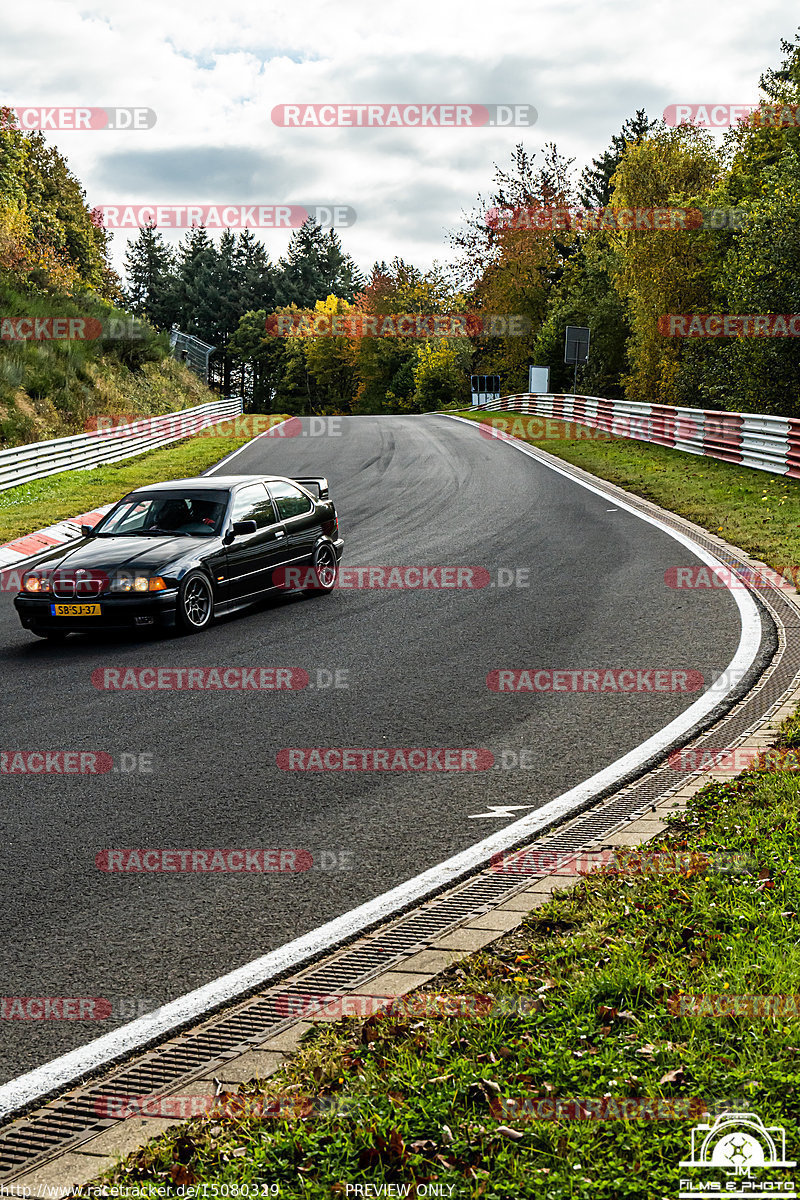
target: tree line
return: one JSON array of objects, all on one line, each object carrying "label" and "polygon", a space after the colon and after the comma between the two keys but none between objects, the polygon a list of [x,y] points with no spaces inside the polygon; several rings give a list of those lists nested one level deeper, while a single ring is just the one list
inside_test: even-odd
[{"label": "tree line", "polygon": [[[783,63],[760,76],[762,118],[731,127],[720,144],[709,132],[691,125],[668,126],[639,109],[581,174],[553,142],[534,152],[518,144],[506,165],[496,166],[488,189],[449,238],[449,262],[424,272],[399,258],[375,264],[365,281],[335,235],[308,224],[294,234],[287,255],[275,265],[250,234],[224,234],[216,247],[204,230],[191,230],[174,258],[153,229],[143,230],[129,252],[129,303],[161,326],[173,322],[220,347],[225,387],[234,376],[254,407],[316,412],[420,411],[469,400],[469,373],[499,374],[505,393],[526,390],[529,363],[550,366],[552,391],[571,391],[574,370],[562,361],[566,325],[590,327],[591,359],[578,369],[578,390],[587,394],[698,407],[800,415],[800,343],[795,337],[669,337],[660,318],[667,314],[800,312],[800,122],[772,120],[768,114],[793,112],[800,103],[800,40],[782,42]],[[402,312],[516,314],[526,322],[527,334],[514,337],[474,335],[468,338],[318,337],[301,327],[285,338],[270,337],[264,325],[269,314],[381,314]],[[613,222],[536,223],[537,212],[735,210],[737,222],[668,228],[616,227]]]},{"label": "tree line", "polygon": [[[490,175],[487,188],[449,237],[445,263],[424,271],[399,257],[375,263],[364,277],[334,231],[324,231],[311,221],[294,232],[286,253],[275,263],[254,233],[225,231],[216,242],[204,228],[192,228],[174,250],[152,225],[128,245],[124,284],[109,266],[108,235],[63,158],[38,135],[18,131],[3,109],[0,122],[0,285],[7,306],[24,296],[84,307],[121,304],[151,324],[153,341],[109,348],[111,354],[127,354],[131,368],[143,363],[173,325],[214,345],[214,385],[228,393],[241,391],[250,410],[332,413],[416,411],[469,402],[469,374],[499,374],[504,392],[526,390],[529,363],[550,366],[552,391],[572,390],[572,369],[562,362],[565,326],[585,325],[591,329],[591,359],[579,369],[577,387],[583,393],[649,402],[799,415],[800,346],[796,337],[669,337],[660,318],[669,313],[800,313],[800,38],[781,42],[782,62],[760,76],[760,117],[732,127],[720,142],[700,127],[668,125],[639,109],[581,174],[553,142],[535,150],[520,144]],[[267,318],[471,312],[519,316],[527,330],[521,336],[405,337],[315,336],[310,325],[296,320],[288,336],[271,336]],[[738,215],[736,225],[641,228],[586,221],[551,223],[516,218],[545,211],[732,210]],[[0,390],[14,388],[16,375],[0,361]]]}]

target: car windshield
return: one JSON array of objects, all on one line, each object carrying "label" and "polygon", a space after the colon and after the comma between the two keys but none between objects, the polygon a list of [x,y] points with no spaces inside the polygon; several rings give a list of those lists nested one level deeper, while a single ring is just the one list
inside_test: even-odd
[{"label": "car windshield", "polygon": [[223,493],[177,492],[162,492],[154,494],[139,494],[128,497],[100,523],[96,531],[98,536],[189,536],[212,537],[219,534],[227,505],[227,495]]}]

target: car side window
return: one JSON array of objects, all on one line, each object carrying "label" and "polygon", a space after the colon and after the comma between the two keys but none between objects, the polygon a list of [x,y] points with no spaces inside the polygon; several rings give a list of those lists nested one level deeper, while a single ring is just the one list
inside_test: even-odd
[{"label": "car side window", "polygon": [[280,482],[270,482],[269,488],[277,507],[279,515],[282,520],[310,512],[313,507],[313,503],[309,497],[298,488],[290,483]]},{"label": "car side window", "polygon": [[259,483],[240,489],[235,496],[231,516],[233,522],[249,520],[255,520],[259,530],[277,522],[272,503],[264,485]]}]

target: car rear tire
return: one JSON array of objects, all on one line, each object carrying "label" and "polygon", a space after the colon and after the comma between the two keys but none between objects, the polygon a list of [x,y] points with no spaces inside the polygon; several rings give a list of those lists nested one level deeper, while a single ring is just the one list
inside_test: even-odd
[{"label": "car rear tire", "polygon": [[213,617],[213,593],[210,581],[202,571],[193,571],[186,576],[180,586],[177,603],[177,626],[180,631],[187,634],[199,632],[211,624]]},{"label": "car rear tire", "polygon": [[315,583],[308,590],[309,594],[321,593],[325,594],[334,591],[338,578],[339,565],[335,550],[329,543],[322,543],[315,548],[312,563],[312,568],[315,578]]}]

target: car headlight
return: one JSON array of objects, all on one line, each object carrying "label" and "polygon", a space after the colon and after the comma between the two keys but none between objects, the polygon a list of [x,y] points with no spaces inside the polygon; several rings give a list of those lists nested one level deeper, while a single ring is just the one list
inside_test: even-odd
[{"label": "car headlight", "polygon": [[50,591],[50,578],[51,572],[47,572],[39,574],[34,572],[24,574],[22,582],[22,589],[26,592],[36,594]]},{"label": "car headlight", "polygon": [[111,590],[117,592],[129,592],[133,591],[141,593],[146,592],[165,590],[167,586],[164,580],[159,576],[137,576],[121,573],[116,576],[112,582]]}]

